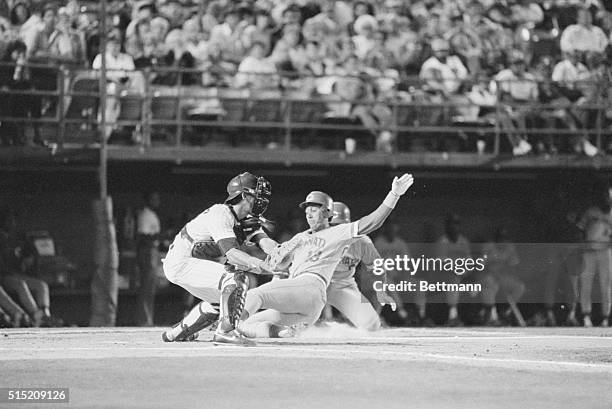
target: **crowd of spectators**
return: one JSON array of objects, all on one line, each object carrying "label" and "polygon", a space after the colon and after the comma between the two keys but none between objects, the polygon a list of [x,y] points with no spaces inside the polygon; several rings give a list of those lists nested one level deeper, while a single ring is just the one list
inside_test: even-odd
[{"label": "crowd of spectators", "polygon": [[[579,135],[570,142],[569,149],[592,156],[598,153],[585,131],[597,122],[606,128],[612,120],[612,111],[592,108],[609,95],[606,85],[610,74],[607,54],[612,28],[612,9],[608,1],[586,0],[509,0],[501,1],[479,0],[263,0],[238,2],[226,0],[109,0],[107,68],[120,71],[114,77],[116,88],[142,91],[143,77],[129,72],[151,68],[153,85],[194,85],[247,89],[254,93],[284,90],[306,98],[317,96],[327,99],[360,100],[350,104],[330,104],[331,114],[357,117],[377,139],[377,148],[386,152],[393,149],[391,100],[457,104],[453,109],[432,108],[428,116],[437,124],[451,124],[454,117],[471,122],[495,118],[507,135],[513,154],[523,155],[535,148],[554,153],[559,146],[551,135],[528,138],[526,128],[565,128]],[[100,67],[99,45],[100,39],[99,3],[82,1],[0,0],[0,52],[4,61],[61,64],[74,67]],[[55,80],[30,72],[31,86],[43,89]],[[1,87],[14,87],[17,78],[29,76],[15,71],[3,76]],[[199,70],[180,74],[164,70],[178,67]],[[15,49],[25,49],[25,56],[14,55]],[[45,110],[44,101],[33,110]],[[538,103],[550,104],[544,109]]]}]

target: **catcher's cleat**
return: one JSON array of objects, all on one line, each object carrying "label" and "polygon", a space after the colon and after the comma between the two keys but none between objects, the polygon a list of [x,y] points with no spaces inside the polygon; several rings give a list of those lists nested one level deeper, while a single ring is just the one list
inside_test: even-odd
[{"label": "catcher's cleat", "polygon": [[197,337],[198,332],[212,325],[217,321],[219,314],[215,312],[203,312],[197,320],[193,324],[189,326],[183,323],[183,320],[176,324],[170,329],[163,332],[162,335],[162,340],[165,342],[175,342],[194,341]]},{"label": "catcher's cleat", "polygon": [[195,341],[199,338],[199,333],[197,332],[194,334],[189,336],[188,338],[180,340],[180,341],[177,339],[173,339],[172,340],[170,331],[164,331],[162,334],[162,340],[165,342],[188,342]]},{"label": "catcher's cleat", "polygon": [[255,346],[257,345],[255,341],[249,339],[242,334],[238,331],[234,329],[228,332],[223,332],[219,331],[215,333],[212,340],[215,345],[225,345],[248,346]]}]

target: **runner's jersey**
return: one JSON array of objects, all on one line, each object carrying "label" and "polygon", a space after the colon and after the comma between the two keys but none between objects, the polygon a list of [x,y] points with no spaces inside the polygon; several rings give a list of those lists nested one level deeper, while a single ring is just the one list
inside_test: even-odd
[{"label": "runner's jersey", "polygon": [[296,246],[293,252],[292,263],[289,269],[289,273],[291,278],[298,276],[305,273],[313,273],[319,275],[329,285],[332,275],[354,238],[361,237],[358,233],[358,222],[352,222],[331,227],[315,232],[309,230],[296,234],[288,243],[289,246]]},{"label": "runner's jersey", "polygon": [[333,274],[332,280],[335,281],[352,278],[355,274],[356,268],[361,261],[370,272],[373,268],[374,260],[381,257],[368,236],[361,236],[363,237],[356,238],[350,245],[342,257]]}]

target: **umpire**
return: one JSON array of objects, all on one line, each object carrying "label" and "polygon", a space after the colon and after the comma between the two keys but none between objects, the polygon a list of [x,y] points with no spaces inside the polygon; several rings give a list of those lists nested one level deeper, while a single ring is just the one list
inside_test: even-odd
[{"label": "umpire", "polygon": [[161,230],[159,218],[156,212],[160,204],[160,197],[158,192],[153,191],[144,194],[145,205],[138,214],[137,219],[137,262],[140,279],[140,284],[137,302],[137,325],[142,326],[153,326],[155,293],[157,285],[157,271],[160,262],[159,243],[159,237]]}]

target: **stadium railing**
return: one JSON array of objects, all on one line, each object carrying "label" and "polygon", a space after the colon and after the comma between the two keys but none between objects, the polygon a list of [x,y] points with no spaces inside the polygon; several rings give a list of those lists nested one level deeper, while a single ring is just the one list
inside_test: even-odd
[{"label": "stadium railing", "polygon": [[[568,145],[571,138],[588,138],[599,149],[605,148],[604,132],[608,115],[604,92],[609,86],[608,82],[589,84],[601,91],[579,104],[501,102],[501,86],[497,84],[494,105],[480,106],[464,98],[454,102],[430,86],[431,81],[418,78],[401,78],[384,95],[373,93],[369,89],[378,78],[370,76],[334,76],[336,81],[358,77],[362,88],[335,90],[324,95],[314,92],[303,92],[309,80],[313,89],[326,79],[318,77],[299,77],[281,74],[277,89],[246,88],[240,89],[181,83],[185,74],[199,79],[208,72],[192,69],[148,69],[137,72],[120,72],[121,78],[107,98],[115,113],[108,110],[106,135],[110,144],[136,144],[142,147],[200,145],[215,142],[236,146],[246,144],[291,150],[297,148],[322,147],[326,149],[344,149],[344,138],[355,138],[360,150],[375,150],[376,135],[387,130],[394,136],[395,151],[462,151],[496,155],[510,151],[512,147],[511,138],[528,136],[531,142]],[[1,88],[0,93],[10,101],[16,96],[28,96],[42,100],[42,105],[51,107],[44,115],[13,116],[9,104],[0,109],[0,123],[32,124],[47,129],[46,140],[57,143],[58,148],[93,145],[99,141],[99,72],[91,70],[71,70],[60,67],[28,65],[29,69],[45,67],[54,70],[57,76],[57,85],[54,90]],[[349,111],[359,105],[368,112],[377,105],[389,108],[387,124],[382,127],[377,116],[369,129]],[[581,127],[573,130],[562,124],[564,116],[584,115]],[[157,85],[155,79],[164,74],[175,74],[172,85]],[[527,116],[531,122],[523,129],[515,121],[519,115]],[[126,86],[135,82],[141,84],[136,89]],[[344,112],[333,114],[334,108]]]}]

